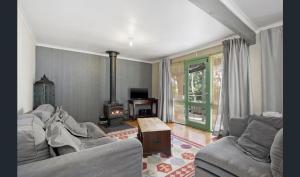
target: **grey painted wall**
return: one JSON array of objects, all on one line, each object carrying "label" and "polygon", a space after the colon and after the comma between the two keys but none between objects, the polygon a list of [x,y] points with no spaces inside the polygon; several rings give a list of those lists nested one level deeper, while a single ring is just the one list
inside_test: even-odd
[{"label": "grey painted wall", "polygon": [[[65,110],[77,120],[81,122],[86,121],[98,122],[98,116],[103,113],[103,102],[109,100],[109,59],[106,57],[63,50],[41,47],[37,46],[36,49],[36,80],[39,80],[42,76],[44,74],[55,83],[55,97],[56,105],[62,105]],[[149,88],[149,94],[151,94],[152,80],[152,68],[151,64],[118,59],[117,62],[117,99],[119,102],[124,104],[124,108],[127,109],[127,101],[129,97],[129,88]]]}]

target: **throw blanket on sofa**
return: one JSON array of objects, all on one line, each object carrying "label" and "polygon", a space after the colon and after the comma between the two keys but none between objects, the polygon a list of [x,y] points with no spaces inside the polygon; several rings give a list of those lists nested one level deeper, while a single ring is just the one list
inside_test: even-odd
[{"label": "throw blanket on sofa", "polygon": [[99,138],[105,136],[105,134],[98,126],[91,122],[78,123],[73,117],[69,115],[67,111],[63,110],[61,107],[57,107],[56,111],[55,112],[51,117],[51,118],[47,120],[46,125],[46,137],[50,146],[55,148],[60,147],[67,146],[72,147],[75,151],[79,151],[83,149],[84,149],[85,144],[81,142],[80,138]]},{"label": "throw blanket on sofa", "polygon": [[[45,105],[41,105],[31,112],[31,113],[39,118],[41,123],[42,123],[41,127],[46,130],[46,138],[48,143],[51,147],[56,148],[59,154],[63,154],[82,150],[90,147],[91,142],[88,141],[106,136],[106,134],[95,124],[91,122],[78,123],[71,115],[69,115],[67,111],[63,110],[61,106],[55,109],[52,105],[48,104],[43,104]],[[52,148],[50,148],[50,152],[52,149],[52,155],[54,156],[56,155]]]},{"label": "throw blanket on sofa", "polygon": [[48,143],[50,146],[55,148],[59,147],[68,146],[72,147],[75,151],[79,151],[83,149],[85,149],[84,148],[80,140],[76,137],[71,135],[67,129],[65,129],[64,125],[60,122],[54,122],[48,126],[46,130],[46,136]]},{"label": "throw blanket on sofa", "polygon": [[72,135],[85,138],[99,138],[105,136],[105,134],[98,126],[91,122],[78,123],[72,116],[68,114],[68,112],[64,110],[60,107],[57,107],[55,112],[54,113],[51,117],[51,118],[46,121],[48,122],[45,122],[46,128],[48,127],[55,122],[61,122],[63,125]]},{"label": "throw blanket on sofa", "polygon": [[60,109],[56,115],[54,115],[60,117],[55,119],[60,120],[66,129],[68,129],[73,135],[81,137],[85,137],[86,139],[88,136],[89,138],[87,129],[86,124],[82,123],[78,123],[73,117],[68,114],[68,112],[60,108]]}]

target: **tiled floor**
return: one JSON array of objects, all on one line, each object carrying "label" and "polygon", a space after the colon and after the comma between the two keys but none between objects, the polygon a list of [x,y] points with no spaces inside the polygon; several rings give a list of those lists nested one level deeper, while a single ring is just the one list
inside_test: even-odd
[{"label": "tiled floor", "polygon": [[[214,139],[211,133],[203,131],[193,128],[181,124],[175,123],[169,123],[167,124],[171,129],[172,133],[176,135],[184,138],[194,142],[205,146],[206,145],[214,141],[212,140]],[[137,121],[127,121],[127,123],[133,126],[137,127]]]}]

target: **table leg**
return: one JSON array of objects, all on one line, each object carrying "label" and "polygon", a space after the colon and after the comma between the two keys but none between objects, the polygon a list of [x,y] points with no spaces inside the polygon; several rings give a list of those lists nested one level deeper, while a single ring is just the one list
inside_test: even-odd
[{"label": "table leg", "polygon": [[133,102],[133,120],[135,120],[135,104]]},{"label": "table leg", "polygon": [[128,112],[127,110],[128,114],[128,118],[130,119],[130,106],[128,102],[127,108]]},{"label": "table leg", "polygon": [[156,117],[158,117],[158,102],[154,103],[156,104]]},{"label": "table leg", "polygon": [[131,119],[131,112],[130,109],[131,111],[130,107],[130,103],[128,103],[128,118]]}]

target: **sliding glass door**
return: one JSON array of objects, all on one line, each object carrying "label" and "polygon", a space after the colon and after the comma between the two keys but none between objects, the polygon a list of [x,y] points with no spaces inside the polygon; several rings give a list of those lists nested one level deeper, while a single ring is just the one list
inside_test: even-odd
[{"label": "sliding glass door", "polygon": [[184,70],[185,74],[185,97],[184,101],[185,105],[185,123],[189,126],[201,129],[207,131],[211,131],[211,122],[210,111],[211,113],[210,104],[210,84],[211,86],[210,77],[210,66],[208,58],[202,58],[186,61],[185,62],[185,66]]}]

